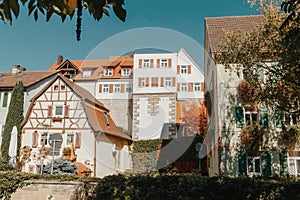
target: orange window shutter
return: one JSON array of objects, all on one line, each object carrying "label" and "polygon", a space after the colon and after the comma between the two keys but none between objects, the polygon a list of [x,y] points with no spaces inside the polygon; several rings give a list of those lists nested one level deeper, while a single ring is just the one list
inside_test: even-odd
[{"label": "orange window shutter", "polygon": [[160,83],[161,87],[164,87],[164,77],[161,77],[161,79]]},{"label": "orange window shutter", "polygon": [[102,84],[100,84],[99,87],[99,93],[102,93]]},{"label": "orange window shutter", "polygon": [[146,87],[149,87],[149,77],[146,77]]},{"label": "orange window shutter", "polygon": [[81,133],[76,132],[78,133],[76,133],[75,144],[75,148],[80,148],[81,146]]},{"label": "orange window shutter", "polygon": [[142,78],[138,78],[138,87],[141,87]]},{"label": "orange window shutter", "polygon": [[33,133],[32,134],[32,148],[37,148],[38,146],[38,134],[39,133],[35,132]]},{"label": "orange window shutter", "polygon": [[201,91],[204,91],[205,90],[205,86],[204,82],[201,82]]},{"label": "orange window shutter", "polygon": [[193,83],[188,83],[188,91],[191,92],[193,91]]},{"label": "orange window shutter", "polygon": [[157,59],[157,68],[160,68],[160,59]]},{"label": "orange window shutter", "polygon": [[109,93],[113,93],[113,84],[110,84],[109,87]]},{"label": "orange window shutter", "polygon": [[124,93],[125,91],[125,84],[121,84],[121,93]]},{"label": "orange window shutter", "polygon": [[168,59],[168,67],[171,68],[172,66],[172,59]]},{"label": "orange window shutter", "polygon": [[177,65],[177,74],[180,74],[180,65]]},{"label": "orange window shutter", "polygon": [[65,105],[65,110],[64,115],[65,117],[69,117],[69,115],[70,105]]},{"label": "orange window shutter", "polygon": [[180,83],[177,83],[177,90],[179,93],[180,89]]},{"label": "orange window shutter", "polygon": [[188,74],[191,74],[191,65],[188,65]]},{"label": "orange window shutter", "polygon": [[153,68],[154,66],[154,59],[150,59],[150,68]]},{"label": "orange window shutter", "polygon": [[177,86],[175,85],[176,83],[176,78],[174,77],[172,77],[172,87],[173,87]]},{"label": "orange window shutter", "polygon": [[48,107],[48,118],[51,118],[52,117],[52,113],[53,107],[54,106],[50,105]]},{"label": "orange window shutter", "polygon": [[139,59],[139,68],[142,68],[142,59]]}]

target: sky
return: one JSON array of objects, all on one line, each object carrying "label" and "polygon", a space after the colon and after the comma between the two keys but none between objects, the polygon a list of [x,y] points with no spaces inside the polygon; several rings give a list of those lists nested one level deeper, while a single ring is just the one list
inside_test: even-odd
[{"label": "sky", "polygon": [[87,10],[84,10],[82,29],[81,40],[77,42],[75,33],[76,25],[76,16],[71,20],[67,18],[63,24],[58,16],[53,16],[47,23],[44,16],[40,14],[38,21],[34,21],[33,16],[28,16],[26,8],[22,8],[19,18],[14,20],[12,26],[0,22],[0,71],[10,71],[12,65],[18,64],[24,67],[28,70],[46,70],[57,60],[57,55],[61,55],[66,59],[76,60],[89,59],[106,59],[110,56],[123,55],[129,52],[144,48],[157,49],[174,52],[184,47],[203,70],[203,50],[200,50],[204,43],[204,18],[209,17],[247,15],[259,14],[260,12],[250,7],[246,0],[191,0],[187,1],[171,0],[125,0],[125,5],[124,7],[127,11],[127,17],[125,22],[120,21],[114,14],[111,9],[109,17],[104,16],[99,22],[94,20],[89,14]]}]

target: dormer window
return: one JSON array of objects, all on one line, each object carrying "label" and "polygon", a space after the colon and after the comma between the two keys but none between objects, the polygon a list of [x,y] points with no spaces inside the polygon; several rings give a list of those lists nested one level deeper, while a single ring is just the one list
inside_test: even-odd
[{"label": "dormer window", "polygon": [[108,117],[106,112],[102,113],[104,114],[104,118],[107,125],[108,127],[110,125]]},{"label": "dormer window", "polygon": [[113,74],[113,70],[111,69],[107,69],[105,70],[104,71],[104,76],[112,76]]},{"label": "dormer window", "polygon": [[122,76],[130,76],[131,72],[131,70],[129,69],[122,69]]},{"label": "dormer window", "polygon": [[85,78],[93,76],[92,75],[92,70],[83,70],[83,71],[82,77]]}]

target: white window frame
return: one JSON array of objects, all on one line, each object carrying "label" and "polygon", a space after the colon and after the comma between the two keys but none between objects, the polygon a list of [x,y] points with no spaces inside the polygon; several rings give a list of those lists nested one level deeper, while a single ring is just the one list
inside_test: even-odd
[{"label": "white window frame", "polygon": [[92,76],[92,70],[83,70],[82,75],[83,78],[87,78]]},{"label": "white window frame", "polygon": [[127,93],[132,92],[132,88],[130,84],[126,84],[126,92],[129,92]]},{"label": "white window frame", "polygon": [[122,76],[130,76],[131,74],[131,69],[122,69],[122,70],[121,74],[122,72]]},{"label": "white window frame", "polygon": [[172,78],[170,77],[165,77],[164,80],[164,86],[167,87],[172,87]]},{"label": "white window frame", "polygon": [[[300,176],[300,163],[299,166],[299,170],[297,167],[297,161],[300,162],[300,157],[298,156],[290,156],[292,157],[288,157],[288,171],[290,175],[296,176]],[[291,165],[293,161],[293,164],[294,170],[291,169]]]},{"label": "white window frame", "polygon": [[102,93],[109,93],[109,84],[103,84],[102,87]]},{"label": "white window frame", "polygon": [[[66,146],[69,147],[71,146],[73,141],[75,141],[75,134],[71,133],[67,133],[66,136]],[[73,137],[72,138],[72,140],[69,140],[69,136]]]},{"label": "white window frame", "polygon": [[[287,125],[285,126],[296,125],[298,124],[298,120],[296,115],[292,113],[289,113],[285,112],[284,114],[283,112],[283,116],[284,124]],[[289,118],[289,122],[288,120]]]},{"label": "white window frame", "polygon": [[121,85],[119,84],[114,84],[114,92],[116,93],[120,93],[121,91]]},{"label": "white window frame", "polygon": [[187,92],[188,91],[188,87],[187,83],[181,83],[180,86],[180,91],[183,92]]},{"label": "white window frame", "polygon": [[163,68],[167,68],[168,66],[168,59],[163,58],[163,59],[160,60],[160,67]]},{"label": "white window frame", "polygon": [[143,68],[150,68],[150,59],[144,59],[143,58],[142,63]]},{"label": "white window frame", "polygon": [[[247,175],[252,176],[262,175],[262,161],[260,156],[247,156],[246,164],[247,168]],[[256,171],[257,167],[256,164],[258,164],[254,161],[259,160],[259,171]],[[253,163],[252,170],[250,170],[250,169],[249,160],[252,160],[252,165]]]},{"label": "white window frame", "polygon": [[141,86],[142,88],[146,87],[146,78],[144,77],[142,78],[141,79]]},{"label": "white window frame", "polygon": [[[247,123],[247,117],[245,116],[249,115],[249,121],[251,125],[253,123],[251,122],[259,122],[258,113],[257,111],[252,111],[246,110],[244,107],[244,119],[245,125],[249,125]],[[256,115],[256,121],[253,119],[253,115]]]},{"label": "white window frame", "polygon": [[181,65],[180,68],[180,74],[187,74],[188,72],[188,66],[186,65]]},{"label": "white window frame", "polygon": [[195,82],[194,85],[194,91],[197,92],[201,91],[201,83],[199,82]]},{"label": "white window frame", "polygon": [[113,76],[113,70],[111,69],[105,69],[104,72],[104,76]]},{"label": "white window frame", "polygon": [[39,143],[40,141],[40,146],[44,145],[42,144],[42,140],[44,140],[45,139],[46,140],[45,145],[45,146],[49,146],[49,138],[50,134],[47,132],[42,132],[40,138]]}]

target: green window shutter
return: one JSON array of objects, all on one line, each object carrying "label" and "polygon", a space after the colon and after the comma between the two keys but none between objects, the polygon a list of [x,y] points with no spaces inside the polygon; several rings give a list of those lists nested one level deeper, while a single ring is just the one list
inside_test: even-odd
[{"label": "green window shutter", "polygon": [[8,92],[4,92],[3,102],[2,107],[7,107],[8,103]]},{"label": "green window shutter", "polygon": [[269,127],[268,124],[269,126],[268,117],[268,112],[267,108],[263,108],[265,107],[261,108],[260,109],[260,118],[259,122],[260,120],[260,124],[263,128],[267,128]]},{"label": "green window shutter", "polygon": [[237,128],[242,128],[244,125],[244,111],[242,106],[236,106],[235,109],[236,125]]},{"label": "green window shutter", "polygon": [[266,151],[264,152],[263,152],[261,157],[262,159],[262,172],[264,176],[271,176],[271,159],[270,152]]},{"label": "green window shutter", "polygon": [[280,175],[287,175],[288,173],[288,167],[287,156],[287,152],[285,151],[283,151],[279,153],[280,167]]},{"label": "green window shutter", "polygon": [[242,176],[247,174],[247,162],[246,160],[247,156],[245,151],[242,151],[238,152],[238,162],[239,176]]},{"label": "green window shutter", "polygon": [[282,128],[282,125],[283,115],[282,111],[281,111],[277,109],[276,108],[275,115],[275,126],[278,128]]}]

